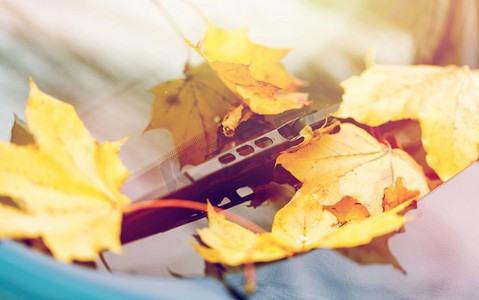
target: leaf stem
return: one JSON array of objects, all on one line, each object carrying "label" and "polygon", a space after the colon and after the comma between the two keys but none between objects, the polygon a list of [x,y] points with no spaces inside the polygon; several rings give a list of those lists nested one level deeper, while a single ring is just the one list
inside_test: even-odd
[{"label": "leaf stem", "polygon": [[248,263],[244,264],[244,288],[247,293],[251,294],[255,292],[256,290],[256,277],[255,264],[253,263]]},{"label": "leaf stem", "polygon": [[369,130],[371,135],[380,143],[391,149],[392,147],[386,136],[383,136],[383,135],[380,130],[379,127],[370,127],[370,129]]},{"label": "leaf stem", "polygon": [[112,271],[109,265],[104,257],[103,252],[103,251],[99,253],[99,256],[101,261],[106,269],[109,273],[112,273]]}]

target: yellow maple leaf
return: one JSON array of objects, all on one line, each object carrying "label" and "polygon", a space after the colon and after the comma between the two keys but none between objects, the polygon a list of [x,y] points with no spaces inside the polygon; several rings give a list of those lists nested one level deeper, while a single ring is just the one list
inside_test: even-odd
[{"label": "yellow maple leaf", "polygon": [[123,208],[130,200],[118,191],[129,175],[117,155],[124,141],[99,143],[92,139],[71,105],[62,102],[40,91],[32,80],[30,86],[30,95],[26,109],[26,117],[29,130],[34,138],[34,144],[20,145],[0,142],[0,195],[11,198],[11,203],[0,202],[0,238],[32,238],[41,237],[54,256],[62,261],[83,260],[94,260],[99,251],[107,249],[118,252],[121,246],[119,236]]},{"label": "yellow maple leaf", "polygon": [[213,208],[208,210],[208,217],[210,221],[209,227],[197,230],[200,238],[208,247],[193,243],[193,246],[206,261],[213,263],[222,263],[234,266],[247,263],[272,261],[292,256],[298,253],[303,253],[315,248],[353,247],[369,243],[374,238],[398,230],[405,223],[405,218],[397,213],[405,209],[412,201],[408,201],[384,213],[342,226],[338,226],[338,221],[333,214],[326,210],[323,210],[316,200],[312,201],[310,197],[304,201],[296,201],[279,211],[275,217],[272,232],[260,233],[255,233],[226,219],[222,214],[215,212]]},{"label": "yellow maple leaf", "polygon": [[215,150],[211,145],[216,145],[217,137],[217,126],[231,105],[235,105],[240,103],[239,99],[222,83],[208,65],[204,63],[196,67],[189,66],[185,72],[186,78],[169,81],[155,86],[151,91],[156,97],[152,107],[152,114],[150,122],[145,130],[157,128],[168,128],[171,132],[175,143],[178,147],[186,142],[195,143],[194,151],[187,151],[184,156],[180,156],[181,165],[189,164],[196,165],[204,161],[207,156]]},{"label": "yellow maple leaf", "polygon": [[300,108],[309,103],[307,94],[295,92],[303,84],[287,72],[283,65],[279,61],[286,55],[289,50],[271,48],[251,42],[248,37],[248,32],[244,29],[239,29],[228,31],[209,24],[202,41],[196,46],[189,44],[202,55],[226,86],[243,100],[253,112],[260,114],[277,114],[290,109]]},{"label": "yellow maple leaf", "polygon": [[[402,203],[387,211],[383,211],[384,191],[400,182],[401,186],[397,189],[390,189],[387,197],[395,196],[394,191],[405,189],[416,189],[414,196],[426,194],[428,190],[426,180],[419,166],[403,151],[396,149],[391,149],[380,143],[363,130],[351,124],[342,124],[338,133],[327,133],[321,128],[314,137],[307,128],[303,131],[304,141],[299,145],[280,155],[277,160],[298,179],[303,182],[303,186],[297,192],[290,202],[276,213],[271,232],[257,234],[230,222],[221,217],[221,222],[218,222],[218,214],[211,209],[208,213],[210,220],[210,227],[198,231],[201,238],[209,248],[198,245],[194,246],[206,260],[234,265],[259,261],[268,261],[281,258],[323,247],[329,248],[350,247],[366,244],[376,237],[395,231],[403,225],[405,218],[399,214],[415,199],[398,200],[394,203]],[[392,205],[393,201],[386,201]]]},{"label": "yellow maple leaf", "polygon": [[444,67],[420,65],[416,66],[391,66],[373,65],[360,75],[346,80],[341,83],[345,91],[339,111],[334,115],[344,118],[351,117],[361,123],[371,126],[377,126],[392,121],[404,119],[413,119],[419,121],[422,132],[422,142],[427,154],[426,159],[429,166],[434,169],[442,180],[446,181],[479,158],[479,150],[476,146],[479,142],[479,70],[471,71],[467,66],[463,67],[451,66]]},{"label": "yellow maple leaf", "polygon": [[384,189],[394,185],[397,178],[402,177],[404,185],[410,191],[418,190],[421,196],[428,192],[427,182],[420,166],[406,153],[399,149],[392,149],[380,143],[361,128],[354,125],[345,123],[340,125],[340,131],[335,134],[321,134],[311,140],[304,147],[283,153],[278,157],[277,162],[287,169],[294,176],[304,184],[298,191],[295,197],[310,194],[317,198],[321,205],[334,205],[347,196],[354,198],[368,210],[371,215],[383,212],[382,203]]}]

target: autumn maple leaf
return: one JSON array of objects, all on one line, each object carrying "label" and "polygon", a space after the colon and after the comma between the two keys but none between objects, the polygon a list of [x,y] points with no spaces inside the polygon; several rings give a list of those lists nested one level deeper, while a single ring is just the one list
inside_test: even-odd
[{"label": "autumn maple leaf", "polygon": [[392,66],[372,65],[359,76],[352,77],[342,83],[345,93],[341,104],[336,116],[344,118],[352,117],[358,122],[372,126],[376,126],[392,121],[406,119],[413,119],[419,121],[422,133],[422,143],[427,153],[426,158],[428,165],[433,168],[442,180],[446,181],[479,158],[479,88],[479,70],[471,71],[467,66],[463,67],[451,66],[445,67],[421,65],[417,66]]},{"label": "autumn maple leaf", "polygon": [[0,238],[35,238],[40,237],[56,258],[68,262],[74,260],[94,260],[99,252],[106,249],[118,252],[121,246],[119,236],[123,208],[130,200],[119,192],[120,187],[129,175],[117,156],[120,146],[126,141],[99,143],[93,140],[71,106],[45,94],[31,81],[30,86],[30,95],[26,109],[27,128],[34,138],[34,143],[21,145],[0,142],[0,194],[10,201],[0,201]]},{"label": "autumn maple leaf", "polygon": [[395,185],[397,178],[402,177],[402,181],[407,189],[413,191],[418,190],[422,196],[429,191],[425,177],[420,166],[405,152],[399,149],[393,149],[380,143],[373,137],[360,128],[351,124],[345,123],[340,125],[340,131],[335,134],[322,134],[312,139],[301,148],[290,150],[278,157],[277,162],[287,169],[294,176],[303,183],[296,196],[310,194],[317,198],[321,205],[334,205],[345,197],[350,196],[366,207],[370,214],[374,215],[383,212],[382,201],[385,188]]},{"label": "autumn maple leaf", "polygon": [[189,66],[185,72],[185,78],[164,82],[154,87],[151,91],[156,97],[152,107],[152,113],[151,120],[145,130],[157,128],[168,128],[172,134],[176,146],[180,146],[187,142],[195,142],[195,151],[190,151],[180,158],[182,165],[190,164],[195,165],[205,161],[206,157],[214,151],[217,139],[217,127],[223,117],[231,106],[235,106],[241,102],[219,79],[216,74],[207,64],[204,63],[196,67]]},{"label": "autumn maple leaf", "polygon": [[197,46],[189,44],[201,54],[229,89],[241,98],[244,103],[255,113],[262,114],[277,114],[290,109],[300,108],[309,103],[307,94],[295,92],[303,83],[288,73],[284,67],[279,61],[287,54],[289,50],[271,48],[249,41],[247,29],[239,29],[228,31],[210,24],[207,28],[204,36]]}]

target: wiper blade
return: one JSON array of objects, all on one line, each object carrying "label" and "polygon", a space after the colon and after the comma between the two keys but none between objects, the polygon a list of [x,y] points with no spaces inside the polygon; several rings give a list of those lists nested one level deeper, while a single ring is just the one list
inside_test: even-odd
[{"label": "wiper blade", "polygon": [[[166,160],[153,166],[132,180],[126,183],[123,190],[127,194],[134,194],[136,190],[141,192],[142,186],[151,186],[153,181],[155,188],[141,194],[137,199],[138,201],[156,199],[183,199],[204,202],[208,199],[213,204],[225,209],[252,199],[253,193],[244,193],[244,187],[255,186],[267,183],[272,180],[275,161],[278,155],[284,150],[301,142],[300,132],[306,125],[316,129],[324,125],[326,121],[332,122],[332,119],[328,119],[326,110],[321,110],[302,117],[298,117],[260,136],[247,141],[196,166],[192,166],[181,171],[173,172],[174,162],[170,160]],[[121,241],[125,243],[160,232],[168,230],[204,217],[205,213],[192,210],[169,208],[126,213],[122,225]],[[329,108],[329,112],[333,112],[337,109],[337,105]]]}]

